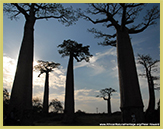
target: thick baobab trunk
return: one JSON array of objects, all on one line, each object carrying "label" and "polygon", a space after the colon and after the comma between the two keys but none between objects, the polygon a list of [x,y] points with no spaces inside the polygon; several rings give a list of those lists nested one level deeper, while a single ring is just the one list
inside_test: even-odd
[{"label": "thick baobab trunk", "polygon": [[46,72],[45,85],[44,93],[43,104],[43,113],[48,114],[48,110],[49,98],[49,74],[50,73]]},{"label": "thick baobab trunk", "polygon": [[21,46],[18,60],[17,67],[14,80],[12,89],[10,102],[9,107],[9,114],[14,111],[14,115],[20,119],[20,120],[25,119],[29,119],[30,113],[32,109],[32,86],[33,68],[33,58],[34,40],[34,26],[35,20],[33,19],[31,19],[26,21],[24,29],[24,35]]},{"label": "thick baobab trunk", "polygon": [[144,118],[143,113],[143,104],[140,89],[138,81],[138,78],[136,69],[134,56],[133,51],[130,40],[129,35],[126,29],[123,30],[125,31],[118,30],[117,33],[117,55],[118,65],[119,79],[120,91],[121,101],[122,119],[123,122],[143,122]]},{"label": "thick baobab trunk", "polygon": [[64,119],[63,121],[67,123],[72,123],[74,119],[74,82],[73,67],[73,56],[71,53],[70,56],[68,67],[67,73],[66,84],[65,99],[65,106],[64,115]]}]

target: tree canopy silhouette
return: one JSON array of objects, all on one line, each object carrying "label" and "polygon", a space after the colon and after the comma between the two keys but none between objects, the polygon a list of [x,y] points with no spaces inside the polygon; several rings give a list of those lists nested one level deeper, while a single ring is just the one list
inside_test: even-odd
[{"label": "tree canopy silhouette", "polygon": [[52,72],[54,68],[58,68],[60,65],[59,63],[44,61],[41,60],[37,61],[39,64],[35,66],[34,65],[35,70],[41,71],[39,72],[41,73],[37,76],[40,77],[40,75],[44,73],[46,74],[45,81],[44,97],[43,100],[43,113],[47,114],[49,109],[48,106],[49,108],[48,104],[49,106],[49,72]]},{"label": "tree canopy silhouette", "polygon": [[4,120],[7,116],[7,111],[10,99],[10,96],[8,90],[5,88],[3,88],[3,118]]},{"label": "tree canopy silhouette", "polygon": [[15,20],[19,19],[19,15],[22,14],[23,14],[26,20],[34,20],[45,19],[47,20],[51,18],[58,19],[58,21],[66,25],[67,26],[74,24],[75,21],[77,21],[77,17],[75,17],[75,13],[72,8],[71,6],[66,8],[61,4],[59,3],[5,3],[3,6],[4,13],[6,13],[11,20],[15,19]]},{"label": "tree canopy silhouette", "polygon": [[150,118],[150,114],[152,114],[155,110],[155,96],[154,87],[155,83],[154,85],[154,80],[160,79],[159,78],[159,76],[153,76],[152,73],[158,71],[158,67],[157,62],[158,64],[159,60],[153,60],[150,55],[142,55],[138,54],[138,56],[137,60],[138,64],[141,64],[144,68],[145,74],[140,74],[140,75],[145,77],[147,78],[149,93],[149,100],[148,107],[146,111],[146,118],[147,120],[149,116]]},{"label": "tree canopy silhouette", "polygon": [[69,39],[70,40],[64,40],[62,44],[58,45],[59,49],[60,47],[61,49],[57,51],[63,56],[61,57],[69,56],[69,61],[67,71],[66,82],[65,99],[64,114],[64,119],[63,121],[67,123],[72,123],[74,120],[74,82],[73,65],[73,58],[74,58],[78,61],[76,62],[81,62],[82,60],[86,60],[84,61],[88,62],[90,57],[92,57],[92,56],[89,51],[89,46],[83,46],[83,45]]},{"label": "tree canopy silhouette", "polygon": [[32,99],[32,103],[33,109],[34,112],[38,113],[42,112],[43,106],[41,99],[37,97],[36,97]]},{"label": "tree canopy silhouette", "polygon": [[114,27],[116,33],[110,34],[99,31],[94,28],[88,30],[96,35],[95,36],[95,37],[100,38],[100,37],[104,38],[104,40],[100,45],[108,46],[108,45],[112,46],[116,46],[117,52],[117,56],[119,76],[120,91],[121,99],[122,121],[125,122],[132,122],[131,117],[133,113],[136,117],[137,122],[142,122],[144,121],[143,110],[143,104],[139,86],[136,68],[135,63],[134,55],[129,34],[136,34],[142,32],[150,26],[156,24],[156,20],[159,19],[160,15],[160,11],[158,6],[154,6],[150,9],[148,9],[142,18],[143,19],[136,22],[135,22],[138,17],[137,17],[141,12],[141,10],[145,8],[145,4],[141,3],[90,3],[88,8],[84,11],[78,8],[78,12],[79,16],[93,23],[94,24],[103,24],[106,28],[110,29],[108,28]]},{"label": "tree canopy silhouette", "polygon": [[61,112],[62,113],[63,112],[63,108],[62,104],[59,100],[55,99],[52,99],[49,105],[49,106],[53,112],[57,113]]},{"label": "tree canopy silhouette", "polygon": [[37,20],[43,19],[47,20],[51,18],[56,19],[67,26],[72,25],[78,19],[75,16],[74,12],[71,7],[63,8],[62,4],[56,3],[4,3],[3,6],[3,10],[4,14],[7,14],[11,20],[14,19],[18,19],[20,14],[24,16],[25,20],[24,31],[22,42],[18,59],[17,68],[13,84],[9,109],[9,114],[15,107],[18,112],[20,118],[23,125],[28,125],[31,123],[32,119],[27,118],[26,116],[31,117],[32,103],[32,86],[33,66],[33,60],[34,40],[34,26]]},{"label": "tree canopy silhouette", "polygon": [[111,114],[111,101],[110,103],[111,96],[113,92],[116,92],[116,90],[112,88],[104,88],[106,89],[101,89],[100,92],[100,94],[95,97],[99,97],[102,98],[107,101],[107,106],[108,114]]},{"label": "tree canopy silhouette", "polygon": [[39,60],[37,61],[38,63],[38,65],[36,65],[35,64],[34,69],[41,72],[40,73],[38,76],[39,78],[41,74],[49,72],[52,72],[54,68],[58,68],[60,65],[60,63],[51,62]]},{"label": "tree canopy silhouette", "polygon": [[89,46],[84,46],[81,44],[79,44],[75,41],[73,41],[69,39],[70,40],[64,40],[63,44],[58,45],[59,48],[60,46],[61,50],[58,50],[59,54],[63,55],[62,56],[62,57],[69,56],[72,54],[72,56],[78,61],[76,62],[81,62],[82,60],[86,60],[84,61],[88,62],[90,57],[92,57],[92,56],[89,52]]}]

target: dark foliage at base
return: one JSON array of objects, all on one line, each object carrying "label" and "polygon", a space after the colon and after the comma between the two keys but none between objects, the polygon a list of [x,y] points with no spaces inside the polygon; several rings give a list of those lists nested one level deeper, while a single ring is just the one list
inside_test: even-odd
[{"label": "dark foliage at base", "polygon": [[[122,123],[121,120],[121,112],[115,112],[110,115],[106,114],[107,113],[91,114],[83,112],[77,112],[76,111],[75,116],[73,123],[65,123],[62,121],[63,119],[64,114],[60,113],[51,113],[47,114],[37,113],[33,113],[33,124],[28,126],[99,126],[101,122],[102,123]],[[159,123],[160,121],[160,117],[157,109],[153,114],[154,115],[147,117],[150,119],[146,119],[146,122],[144,123]],[[6,121],[5,120],[4,126],[21,126],[21,122],[19,121],[15,121],[10,119]]]}]

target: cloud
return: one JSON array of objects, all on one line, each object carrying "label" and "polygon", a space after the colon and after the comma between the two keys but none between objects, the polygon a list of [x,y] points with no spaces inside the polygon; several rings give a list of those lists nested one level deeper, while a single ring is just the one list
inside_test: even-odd
[{"label": "cloud", "polygon": [[81,110],[87,112],[92,113],[96,111],[95,108],[96,110],[97,104],[98,106],[101,101],[100,99],[96,97],[98,91],[93,89],[77,89],[79,90],[75,90],[75,110],[78,111],[76,110]]},{"label": "cloud", "polygon": [[15,73],[16,69],[16,61],[13,59],[9,57],[5,54],[3,56],[3,86],[9,90],[9,92],[12,86]]},{"label": "cloud", "polygon": [[[13,59],[5,54],[3,56],[3,87],[8,89],[9,92],[11,92],[11,89],[13,84],[16,68],[16,61],[17,60]],[[64,88],[65,86],[65,82],[66,78],[65,73],[66,70],[61,67],[59,68],[61,69],[54,69],[54,71],[49,74],[49,85],[50,87],[55,89]],[[36,96],[42,98],[44,89],[45,79],[45,73],[38,77],[39,73],[39,71],[34,71],[33,74],[33,96]],[[36,61],[34,61],[34,64],[36,64]]]},{"label": "cloud", "polygon": [[139,44],[144,42],[149,38],[147,37],[142,37],[144,38],[134,39],[136,40],[132,41],[132,45],[139,45]]},{"label": "cloud", "polygon": [[[50,102],[51,100],[56,98],[60,101],[63,101],[64,95],[65,82],[66,78],[65,73],[65,69],[62,68],[64,67],[60,67],[58,70],[58,68],[54,69],[54,71],[49,73],[49,98]],[[34,91],[34,96],[36,96],[40,97],[41,100],[43,97],[44,88],[45,82],[45,73],[43,74],[39,77],[38,76],[39,72],[34,71],[34,76],[35,74],[33,81],[33,85],[34,85],[33,89],[35,92]]]},{"label": "cloud", "polygon": [[65,73],[66,75],[66,70],[61,67],[60,69],[54,69],[54,71],[49,74],[49,85],[54,88],[57,86],[58,87],[65,87],[66,76]]},{"label": "cloud", "polygon": [[[102,73],[100,72],[105,72],[109,67],[109,72],[107,71],[109,75],[109,76],[118,78],[117,77],[118,75],[118,71],[116,59],[115,60],[116,53],[115,49],[109,49],[109,50],[102,53],[96,53],[94,57],[90,60],[90,64],[86,62],[82,62],[78,64],[80,65],[76,65],[76,68],[85,67],[93,68],[94,72],[95,70],[94,75]],[[98,108],[99,112],[106,112],[106,101],[105,101],[101,98],[97,98],[96,95],[99,94],[99,91],[94,89],[89,89],[83,88],[85,89],[78,89],[74,91],[75,95],[75,109],[84,111],[94,113],[96,112],[96,108]],[[65,88],[66,74],[66,70],[61,67],[59,68],[61,69],[54,69],[54,71],[49,74],[49,86],[50,95],[49,93],[50,100],[57,98],[59,101],[64,102],[65,96]],[[6,55],[3,55],[3,86],[8,89],[10,93],[11,89],[13,83],[16,67],[16,60],[13,59]],[[45,74],[42,74],[39,78],[38,76],[39,72],[35,71],[33,73],[33,97],[38,97],[43,100],[44,87],[45,81]],[[148,87],[146,78],[139,77],[139,82],[142,93],[142,96],[145,103],[145,109],[148,102]],[[119,110],[120,104],[120,97],[119,93],[114,93],[111,100],[112,106],[112,110],[115,111]],[[143,69],[140,64],[139,66],[137,63],[137,69],[138,73],[142,73]],[[155,75],[160,75],[160,71],[156,71],[158,72],[152,73]],[[108,58],[111,54],[114,58]],[[155,94],[157,95],[157,101],[159,97],[159,94]],[[160,64],[158,64],[158,67],[160,67]],[[107,56],[107,61],[106,59]]]},{"label": "cloud", "polygon": [[110,76],[115,77],[113,78],[118,78],[118,68],[116,60],[112,60],[110,61],[113,67],[112,66],[112,71],[110,72]]},{"label": "cloud", "polygon": [[93,69],[94,70],[94,74],[92,75],[96,75],[101,73],[105,71],[108,67],[108,60],[106,58],[110,56],[114,56],[115,58],[116,54],[116,49],[114,48],[110,48],[112,49],[109,49],[106,51],[102,53],[103,52],[96,53],[91,59],[90,57],[90,61],[89,63],[84,61],[81,62],[74,66],[74,70],[75,69],[83,67],[88,67]]},{"label": "cloud", "polygon": [[44,87],[45,79],[45,74],[41,74],[41,76],[39,77],[37,76],[41,73],[38,71],[34,71],[33,74],[33,85],[36,86]]},{"label": "cloud", "polygon": [[94,96],[95,97],[97,93],[98,91],[99,93],[99,91],[91,89],[78,89],[80,90],[75,90],[75,96],[84,96],[82,97],[87,96]]},{"label": "cloud", "polygon": [[[107,102],[101,98],[96,97],[96,95],[100,94],[99,93],[99,90],[89,89],[78,89],[80,90],[75,90],[75,107],[76,111],[79,110],[85,111],[90,113],[94,113],[96,112],[96,108],[98,108],[98,112],[104,113],[102,112],[107,112]],[[120,94],[116,92],[117,93],[114,93],[111,99],[112,107],[112,111],[115,112],[113,111],[118,111],[120,110],[119,106],[120,108]]]},{"label": "cloud", "polygon": [[35,85],[33,88],[33,98],[37,97],[43,101],[43,99],[44,87],[39,85]]}]

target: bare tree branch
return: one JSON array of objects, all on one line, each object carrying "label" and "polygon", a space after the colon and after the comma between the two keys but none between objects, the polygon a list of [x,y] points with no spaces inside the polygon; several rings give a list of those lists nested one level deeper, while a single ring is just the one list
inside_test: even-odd
[{"label": "bare tree branch", "polygon": [[134,34],[139,33],[143,31],[149,26],[157,23],[154,21],[160,17],[160,15],[159,11],[158,6],[154,6],[151,10],[147,10],[147,14],[144,18],[144,22],[143,22],[140,24],[144,26],[143,27],[139,29],[136,29],[132,28],[128,30],[129,34]]},{"label": "bare tree branch", "polygon": [[[87,13],[95,15],[98,13],[99,14],[105,15],[105,18],[101,19],[98,19],[94,20],[88,16],[83,13],[80,12],[80,16],[83,17],[83,18],[88,20],[95,24],[99,23],[110,22],[111,22],[112,25],[117,28],[119,26],[117,22],[113,17],[116,13],[117,14],[120,9],[119,7],[116,11],[116,7],[115,9],[116,6],[113,4],[100,4],[100,7],[99,4],[91,4],[89,5],[93,8],[92,10],[94,11],[91,11],[88,7]],[[109,8],[113,7],[112,8],[112,9]],[[96,13],[93,12],[97,11],[96,12]],[[111,10],[110,12],[108,11]],[[112,7],[109,7],[110,6]]]},{"label": "bare tree branch", "polygon": [[116,34],[111,35],[102,33],[101,31],[98,31],[94,28],[90,29],[88,29],[88,31],[94,34],[95,34],[95,38],[100,38],[105,37],[104,41],[102,43],[98,43],[98,45],[106,46],[110,46],[108,45],[116,47],[116,40],[110,40],[111,38],[115,38],[116,36]]},{"label": "bare tree branch", "polygon": [[111,38],[115,38],[116,36],[116,34],[111,35],[102,33],[101,31],[98,31],[94,28],[90,29],[88,29],[88,31],[95,34],[95,38],[106,37],[108,37],[110,39]]},{"label": "bare tree branch", "polygon": [[90,21],[94,24],[106,22],[110,21],[108,19],[108,18],[103,19],[94,21],[95,20],[93,20],[89,17],[85,15],[83,15],[84,18]]},{"label": "bare tree branch", "polygon": [[53,18],[60,19],[58,18],[63,18],[63,15],[59,15],[61,16],[47,16],[41,17],[37,17],[36,20],[41,19],[46,19]]},{"label": "bare tree branch", "polygon": [[13,3],[14,7],[15,5],[19,11],[23,14],[24,14],[25,18],[27,19],[29,15],[27,14],[26,10],[25,10],[16,3]]},{"label": "bare tree branch", "polygon": [[148,23],[141,28],[136,30],[134,29],[129,29],[128,32],[130,34],[136,34],[144,31],[150,24]]},{"label": "bare tree branch", "polygon": [[[147,71],[150,72],[151,75],[151,69],[152,71],[155,67],[157,70],[157,65],[154,65],[160,61],[158,60],[154,60],[148,55],[142,55],[138,54],[138,56],[137,61],[138,59],[137,63],[143,65],[146,71],[147,73]],[[146,76],[146,74],[139,74],[142,76]],[[155,76],[156,77],[152,76],[154,78],[159,78]]]},{"label": "bare tree branch", "polygon": [[111,46],[116,47],[116,40],[112,40],[110,41],[105,41],[102,43],[98,43],[98,45],[107,46]]},{"label": "bare tree branch", "polygon": [[61,5],[63,4],[55,3],[23,3],[17,4],[19,3],[10,3],[12,4],[7,3],[5,4],[4,5],[4,9],[3,9],[6,14],[8,14],[11,19],[17,19],[19,14],[23,14],[24,15],[26,19],[30,17],[31,18],[35,20],[43,19],[47,19],[52,18],[58,19],[58,21],[63,23],[64,25],[66,22],[66,26],[68,26],[74,23],[78,20],[78,17],[76,15],[75,9],[74,11],[71,6],[66,8],[63,8],[65,7]]},{"label": "bare tree branch", "polygon": [[111,24],[113,23],[109,24],[108,23],[107,28],[108,28],[115,25]]},{"label": "bare tree branch", "polygon": [[124,6],[132,8],[134,7],[137,7],[145,4],[143,3],[136,4],[132,3],[134,4],[127,4]]}]

